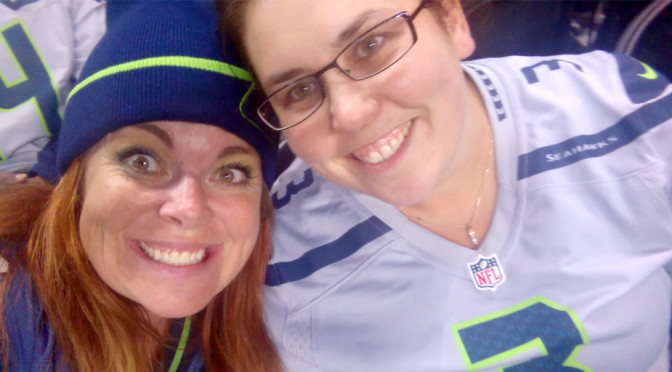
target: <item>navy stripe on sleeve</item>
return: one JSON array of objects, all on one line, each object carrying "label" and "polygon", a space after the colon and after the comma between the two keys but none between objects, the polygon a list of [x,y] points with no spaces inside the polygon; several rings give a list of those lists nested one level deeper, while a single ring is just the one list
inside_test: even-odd
[{"label": "navy stripe on sleeve", "polygon": [[598,133],[574,137],[560,143],[540,148],[526,154],[520,155],[518,161],[518,180],[533,176],[540,173],[570,165],[581,160],[605,155],[632,142],[641,135],[664,122],[672,117],[672,93],[658,100],[643,106],[626,116],[610,127]]},{"label": "navy stripe on sleeve", "polygon": [[337,239],[331,242],[310,250],[296,260],[285,262],[279,262],[268,266],[266,278],[266,285],[271,286],[278,286],[286,283],[300,280],[307,277],[320,269],[344,259],[348,257],[370,242],[390,231],[392,229],[376,217],[374,216],[356,225],[349,230]]}]

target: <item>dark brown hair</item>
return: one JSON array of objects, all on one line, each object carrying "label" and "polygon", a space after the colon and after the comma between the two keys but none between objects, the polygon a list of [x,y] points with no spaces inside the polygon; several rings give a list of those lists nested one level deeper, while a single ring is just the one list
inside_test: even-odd
[{"label": "dark brown hair", "polygon": [[[252,0],[220,0],[216,1],[217,7],[221,15],[219,27],[221,39],[225,43],[232,43],[246,67],[253,75],[258,86],[260,86],[254,70],[244,47],[245,36],[243,32],[244,25],[246,21],[247,11]],[[441,7],[440,4],[449,0],[422,0],[422,6],[429,8],[433,8],[435,15],[439,16]]]}]

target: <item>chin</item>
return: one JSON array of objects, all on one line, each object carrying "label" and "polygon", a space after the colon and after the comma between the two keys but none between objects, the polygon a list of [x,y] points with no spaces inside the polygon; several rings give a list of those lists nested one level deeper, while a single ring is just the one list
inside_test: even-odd
[{"label": "chin", "polygon": [[169,319],[182,318],[194,315],[204,309],[208,305],[209,301],[204,303],[196,304],[188,300],[181,298],[176,301],[159,305],[155,304],[150,306],[142,305],[150,313],[159,317]]}]

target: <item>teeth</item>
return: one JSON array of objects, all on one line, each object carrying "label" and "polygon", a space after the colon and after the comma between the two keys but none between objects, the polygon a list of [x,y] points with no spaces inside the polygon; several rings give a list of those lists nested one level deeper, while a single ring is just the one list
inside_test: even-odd
[{"label": "teeth", "polygon": [[[381,147],[380,151],[383,157],[384,158],[388,158],[394,154],[394,149],[387,145],[383,145],[385,146]],[[397,147],[398,148],[397,146],[395,149],[395,151]]]},{"label": "teeth", "polygon": [[383,155],[378,152],[371,152],[370,154],[366,156],[363,160],[368,163],[375,164],[379,163],[384,160],[384,159]]},{"label": "teeth", "polygon": [[378,164],[392,157],[403,143],[404,142],[409,131],[410,121],[400,129],[396,129],[386,138],[379,139],[374,145],[367,146],[365,150],[360,150],[354,155],[360,160],[366,163],[373,164]]},{"label": "teeth", "polygon": [[390,146],[393,148],[398,148],[403,140],[401,141],[395,138],[394,138],[390,140]]},{"label": "teeth", "polygon": [[196,264],[200,262],[205,258],[206,252],[205,248],[195,252],[185,252],[187,251],[180,252],[172,250],[167,251],[165,250],[160,250],[152,248],[144,242],[140,242],[139,245],[143,252],[150,258],[158,262],[159,262],[174,266],[183,266]]}]

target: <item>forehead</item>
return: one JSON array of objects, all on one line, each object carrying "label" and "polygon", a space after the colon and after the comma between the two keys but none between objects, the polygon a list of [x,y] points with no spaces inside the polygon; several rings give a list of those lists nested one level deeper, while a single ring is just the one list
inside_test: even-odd
[{"label": "forehead", "polygon": [[[255,0],[248,3],[243,30],[245,46],[256,73],[261,79],[285,67],[300,68],[318,68],[332,60],[336,53],[361,32],[377,23],[402,11],[412,12],[421,0]],[[310,54],[314,58],[305,58]]]},{"label": "forehead", "polygon": [[175,153],[193,153],[218,154],[214,150],[220,150],[227,147],[236,147],[245,149],[252,154],[256,154],[249,144],[236,135],[216,126],[189,122],[169,121],[153,121],[124,127],[109,134],[94,147],[99,148],[108,144],[134,142],[139,140],[152,138],[163,143]]}]

